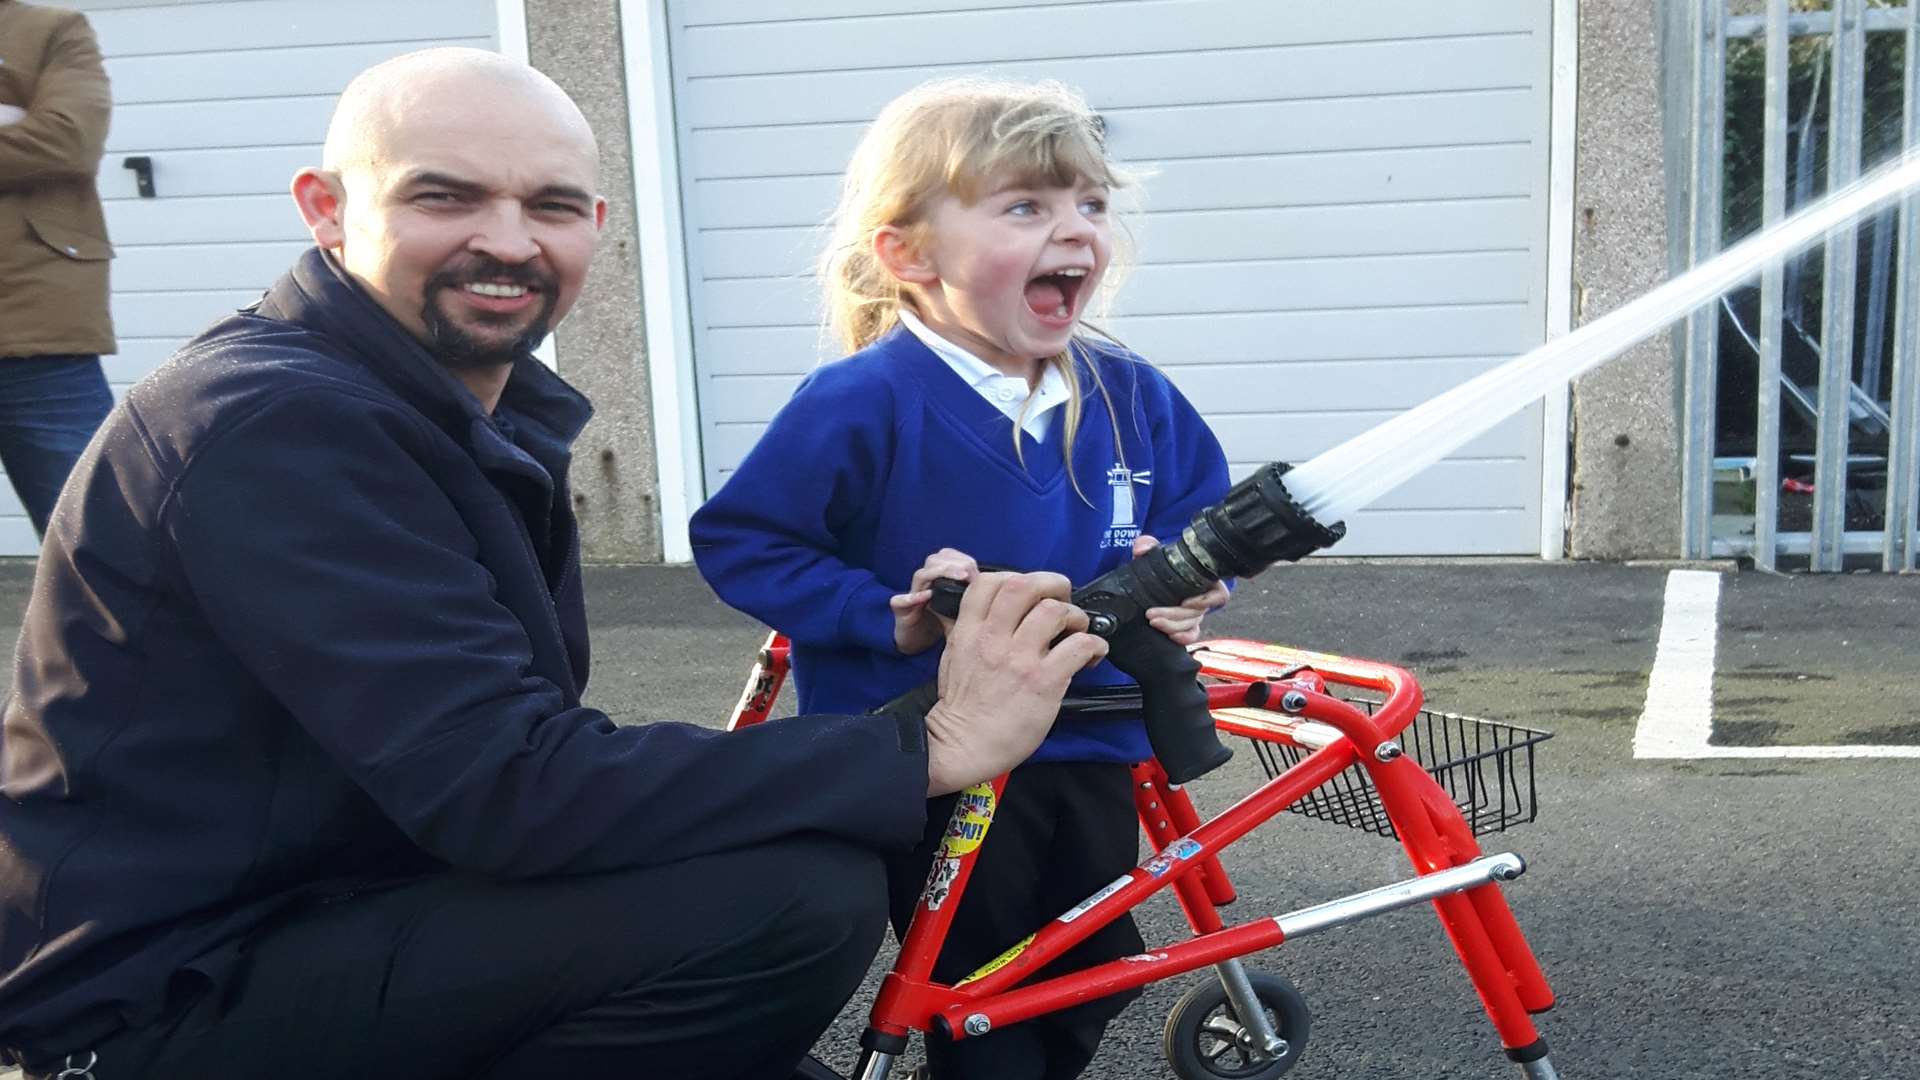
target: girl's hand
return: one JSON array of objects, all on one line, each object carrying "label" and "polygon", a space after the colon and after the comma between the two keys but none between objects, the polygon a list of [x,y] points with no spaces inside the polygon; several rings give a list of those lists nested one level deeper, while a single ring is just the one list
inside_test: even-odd
[{"label": "girl's hand", "polygon": [[903,655],[913,655],[926,651],[942,639],[944,632],[940,619],[927,607],[932,595],[931,583],[941,577],[970,582],[978,572],[977,563],[972,557],[951,548],[944,548],[931,555],[911,579],[909,592],[891,597],[889,602],[895,621],[894,637],[897,649]]},{"label": "girl's hand", "polygon": [[[1231,596],[1224,583],[1215,582],[1206,592],[1186,599],[1179,606],[1150,608],[1145,613],[1149,624],[1182,646],[1190,645],[1199,640],[1201,622],[1208,611],[1224,606]],[[1133,555],[1137,558],[1159,545],[1157,538],[1143,533],[1133,542]]]}]

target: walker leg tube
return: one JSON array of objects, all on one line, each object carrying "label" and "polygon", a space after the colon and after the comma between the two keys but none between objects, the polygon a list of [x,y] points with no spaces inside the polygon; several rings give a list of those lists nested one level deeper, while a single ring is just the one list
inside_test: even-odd
[{"label": "walker leg tube", "polygon": [[896,1059],[895,1055],[866,1048],[862,1053],[858,1061],[854,1075],[854,1080],[886,1080]]},{"label": "walker leg tube", "polygon": [[1559,1080],[1559,1075],[1551,1063],[1550,1058],[1544,1056],[1536,1060],[1520,1063],[1524,1076],[1530,1080]]},{"label": "walker leg tube", "polygon": [[[1477,889],[1466,893],[1495,950],[1510,974],[1522,1005],[1530,1013],[1541,1013],[1553,1008],[1554,995],[1503,894],[1497,889]],[[1423,793],[1428,816],[1443,841],[1450,842],[1456,851],[1469,858],[1479,856],[1478,845],[1453,804],[1437,787],[1428,787]]]},{"label": "walker leg tube", "polygon": [[1236,958],[1217,963],[1216,968],[1226,994],[1242,1027],[1247,1030],[1264,1053],[1276,1058],[1288,1052],[1288,1043],[1275,1030],[1250,981],[1241,960]]}]

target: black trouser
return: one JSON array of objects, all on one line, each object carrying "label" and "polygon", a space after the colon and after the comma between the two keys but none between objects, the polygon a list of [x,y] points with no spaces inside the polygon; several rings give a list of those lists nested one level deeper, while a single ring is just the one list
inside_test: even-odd
[{"label": "black trouser", "polygon": [[[861,982],[884,932],[881,858],[828,838],[804,838],[642,870],[517,882],[443,876],[301,909],[250,938],[240,970],[222,993],[205,992],[179,1005],[160,1025],[118,1034],[76,1055],[97,1051],[96,1080],[202,1080],[218,1076],[365,1080],[538,1080],[542,1078],[785,1078]],[[27,1076],[58,1074],[60,1062],[34,1063]]]},{"label": "black trouser", "polygon": [[[941,983],[954,983],[1119,877],[1138,861],[1138,823],[1127,765],[1103,763],[1043,763],[1023,765],[1010,774],[932,977]],[[1071,1080],[1091,1062],[1106,1026],[1140,992],[1132,990],[956,1042],[928,1033],[926,1047],[931,1074],[940,1080]],[[894,927],[904,935],[955,800],[951,796],[929,802],[927,834],[911,858],[888,864]],[[1029,982],[1142,952],[1144,945],[1130,915],[1122,915],[1031,978]]]}]

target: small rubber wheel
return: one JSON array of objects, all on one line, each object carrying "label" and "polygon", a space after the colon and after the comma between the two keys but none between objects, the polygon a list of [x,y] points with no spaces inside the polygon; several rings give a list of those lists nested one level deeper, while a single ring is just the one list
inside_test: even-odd
[{"label": "small rubber wheel", "polygon": [[1267,973],[1249,972],[1249,980],[1277,1035],[1288,1044],[1279,1055],[1269,1055],[1255,1045],[1241,1023],[1218,978],[1210,978],[1189,990],[1169,1012],[1163,1036],[1163,1052],[1179,1080],[1271,1080],[1287,1072],[1295,1064],[1307,1041],[1311,1020],[1306,1002],[1294,986],[1284,978]]}]

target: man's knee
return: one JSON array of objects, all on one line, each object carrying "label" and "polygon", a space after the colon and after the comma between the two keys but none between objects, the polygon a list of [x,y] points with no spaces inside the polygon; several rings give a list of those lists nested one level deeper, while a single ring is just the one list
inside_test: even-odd
[{"label": "man's knee", "polygon": [[783,846],[781,854],[789,899],[772,930],[796,961],[805,962],[801,953],[812,952],[822,968],[845,971],[849,992],[868,968],[884,934],[887,915],[887,888],[882,860],[876,853],[832,839],[808,837]]}]

